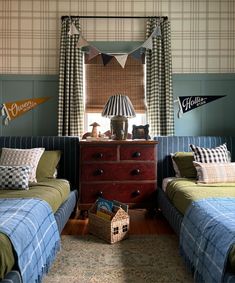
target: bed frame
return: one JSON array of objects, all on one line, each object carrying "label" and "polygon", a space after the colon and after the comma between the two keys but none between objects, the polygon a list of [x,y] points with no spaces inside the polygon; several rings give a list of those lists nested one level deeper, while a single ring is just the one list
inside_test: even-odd
[{"label": "bed frame", "polygon": [[[41,136],[39,137],[0,137],[0,148],[4,147],[17,148],[21,148],[23,149],[28,148],[39,147],[43,147],[47,150],[60,150],[62,153],[58,171],[58,178],[62,178],[67,179],[70,183],[71,187],[71,191],[69,196],[67,200],[59,207],[55,214],[55,218],[58,225],[59,232],[61,233],[71,214],[75,211],[78,195],[79,182],[78,178],[79,154],[79,137],[68,137],[46,136]],[[22,283],[19,271],[13,270],[7,274],[3,280],[0,280],[0,283]]]},{"label": "bed frame", "polygon": [[[174,176],[174,170],[172,165],[171,158],[170,154],[179,151],[183,151],[187,152],[190,151],[189,144],[194,144],[198,146],[207,147],[212,148],[220,145],[226,142],[228,149],[231,153],[232,160],[235,160],[235,137],[211,136],[200,136],[196,137],[192,136],[176,136],[166,137],[161,136],[153,138],[159,142],[158,147],[158,182],[157,201],[157,205],[160,210],[171,226],[179,237],[181,224],[183,219],[183,215],[175,208],[169,200],[166,195],[161,188],[162,180],[167,177]],[[235,282],[230,280],[235,280],[235,275],[228,273],[226,273],[224,282]]]}]

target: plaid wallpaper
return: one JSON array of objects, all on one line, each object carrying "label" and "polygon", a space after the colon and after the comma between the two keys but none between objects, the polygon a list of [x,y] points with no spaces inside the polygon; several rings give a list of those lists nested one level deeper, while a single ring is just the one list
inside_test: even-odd
[{"label": "plaid wallpaper", "polygon": [[[173,73],[230,73],[235,72],[235,0],[147,0],[143,1],[121,0],[39,0],[0,0],[0,74],[58,74],[60,35],[60,16],[65,15],[73,15],[144,16],[156,15],[169,17],[172,29],[172,41]],[[145,40],[145,19],[83,19],[81,23],[84,35],[87,40],[114,41]]]}]

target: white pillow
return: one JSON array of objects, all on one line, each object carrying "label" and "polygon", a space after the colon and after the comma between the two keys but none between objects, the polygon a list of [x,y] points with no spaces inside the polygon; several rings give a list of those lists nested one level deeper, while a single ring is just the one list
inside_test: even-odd
[{"label": "white pillow", "polygon": [[0,161],[0,165],[3,166],[19,166],[26,165],[31,166],[31,170],[29,178],[29,182],[37,182],[36,177],[36,170],[40,159],[45,149],[46,148],[41,148],[23,149],[3,148],[2,147],[2,151]]},{"label": "white pillow", "polygon": [[28,190],[29,188],[29,176],[31,171],[31,167],[29,166],[0,166],[0,189],[23,189]]}]

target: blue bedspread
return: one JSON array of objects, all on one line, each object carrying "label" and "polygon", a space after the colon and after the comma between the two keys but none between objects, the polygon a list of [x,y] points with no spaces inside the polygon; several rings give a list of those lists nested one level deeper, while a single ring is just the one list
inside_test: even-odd
[{"label": "blue bedspread", "polygon": [[186,263],[190,268],[194,275],[195,282],[222,282],[225,280],[224,273],[227,262],[228,254],[232,244],[235,243],[235,198],[209,198],[193,202],[187,211],[183,219],[180,235],[180,251]]},{"label": "blue bedspread", "polygon": [[43,274],[45,274],[48,270],[55,257],[56,253],[60,247],[60,237],[55,219],[52,211],[49,205],[45,201],[37,199],[0,199],[0,231],[7,235],[11,241],[17,255],[19,267],[23,282],[26,283],[41,282]]}]

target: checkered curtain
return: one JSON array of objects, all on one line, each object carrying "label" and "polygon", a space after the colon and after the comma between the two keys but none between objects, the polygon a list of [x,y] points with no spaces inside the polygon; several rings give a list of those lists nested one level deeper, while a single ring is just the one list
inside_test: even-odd
[{"label": "checkered curtain", "polygon": [[174,112],[173,101],[172,78],[172,69],[171,46],[171,29],[169,20],[167,20],[156,18],[149,18],[147,22],[146,36],[149,37],[157,25],[160,25],[161,32],[161,36],[153,38],[153,46],[152,50],[147,50],[146,55],[146,91],[147,113],[148,122],[150,125],[150,132],[152,136],[161,135],[174,135]]},{"label": "checkered curtain", "polygon": [[84,107],[83,98],[83,56],[81,50],[78,48],[76,48],[76,44],[80,35],[68,35],[68,34],[72,20],[78,30],[80,30],[79,18],[74,19],[67,17],[62,20],[61,28],[60,51],[59,81],[59,91],[58,114],[58,136],[80,136],[83,132]]}]

